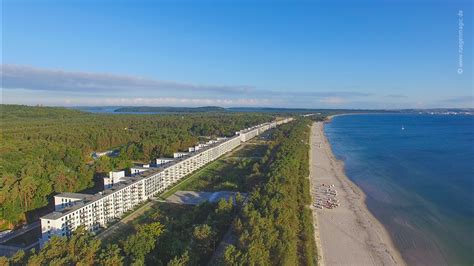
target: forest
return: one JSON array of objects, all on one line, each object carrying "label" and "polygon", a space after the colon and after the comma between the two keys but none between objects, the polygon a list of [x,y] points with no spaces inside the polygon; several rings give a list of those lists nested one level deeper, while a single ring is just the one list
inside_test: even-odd
[{"label": "forest", "polygon": [[[0,168],[2,177],[0,183],[0,231],[20,225],[34,218],[35,210],[47,205],[53,195],[59,192],[77,192],[93,187],[95,178],[111,170],[129,167],[135,162],[148,162],[156,157],[171,156],[174,151],[185,150],[200,140],[217,136],[231,136],[236,131],[260,123],[272,120],[272,116],[268,114],[244,113],[205,113],[154,115],[110,114],[94,114],[64,108],[23,106],[17,105],[0,105],[1,140],[0,147]],[[117,157],[102,156],[95,161],[90,155],[94,152],[101,151],[117,150]]]},{"label": "forest", "polygon": [[[135,221],[131,227],[114,238],[101,241],[83,230],[77,230],[70,239],[54,237],[42,251],[28,253],[20,252],[10,258],[0,258],[0,263],[15,265],[25,264],[34,265],[59,264],[112,265],[201,265],[209,263],[213,265],[316,265],[315,245],[311,211],[308,206],[310,201],[309,184],[308,178],[310,121],[306,119],[299,120],[279,127],[272,132],[268,149],[261,161],[251,172],[252,176],[259,175],[259,183],[251,189],[247,204],[243,204],[243,199],[239,197],[235,204],[222,200],[217,204],[205,203],[196,207],[180,206],[172,204],[155,204],[155,208]],[[224,233],[229,229],[234,239],[233,244],[229,245],[220,256],[209,261]]]}]

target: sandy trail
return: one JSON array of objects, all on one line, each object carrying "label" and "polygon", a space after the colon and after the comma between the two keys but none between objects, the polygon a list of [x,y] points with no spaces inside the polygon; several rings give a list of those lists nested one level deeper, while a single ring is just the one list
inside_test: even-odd
[{"label": "sandy trail", "polygon": [[[312,207],[315,221],[316,235],[315,237],[318,245],[318,253],[321,265],[406,265],[397,249],[396,250],[388,233],[380,223],[368,210],[365,204],[365,194],[345,176],[342,162],[335,159],[330,146],[323,132],[323,122],[317,122],[312,125],[311,140],[311,149],[310,176],[312,195],[317,185],[326,184],[333,184],[338,193],[337,197],[340,202],[340,206],[334,209],[319,209]],[[315,196],[312,201],[315,202]]]}]

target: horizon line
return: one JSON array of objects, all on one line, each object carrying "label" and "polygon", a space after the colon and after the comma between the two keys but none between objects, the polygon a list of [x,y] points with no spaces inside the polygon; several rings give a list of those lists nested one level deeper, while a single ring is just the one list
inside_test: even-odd
[{"label": "horizon line", "polygon": [[19,106],[40,107],[65,108],[69,109],[80,108],[113,108],[136,107],[159,108],[186,108],[193,109],[204,108],[208,108],[237,109],[275,109],[298,110],[366,110],[375,111],[379,110],[384,111],[392,111],[415,110],[428,110],[445,109],[466,110],[470,110],[474,111],[474,107],[441,107],[419,108],[322,108],[300,107],[282,107],[248,106],[235,106],[225,107],[214,105],[192,106],[179,106],[165,105],[161,106],[139,105],[76,105],[72,106],[60,105],[53,105],[33,104],[35,105],[23,104],[0,103],[0,105],[15,105]]}]

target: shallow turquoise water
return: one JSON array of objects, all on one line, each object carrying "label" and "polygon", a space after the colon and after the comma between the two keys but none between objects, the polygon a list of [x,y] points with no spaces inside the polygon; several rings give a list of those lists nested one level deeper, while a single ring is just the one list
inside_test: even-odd
[{"label": "shallow turquoise water", "polygon": [[344,161],[347,175],[367,194],[367,207],[382,223],[390,233],[395,244],[406,261],[411,265],[473,265],[474,259],[474,116],[457,116],[397,114],[373,114],[369,115],[358,115],[338,116],[325,126],[325,133],[329,140],[336,157]]}]

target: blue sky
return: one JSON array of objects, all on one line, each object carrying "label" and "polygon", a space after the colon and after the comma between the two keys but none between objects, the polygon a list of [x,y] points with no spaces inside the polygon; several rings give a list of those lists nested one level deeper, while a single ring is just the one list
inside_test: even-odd
[{"label": "blue sky", "polygon": [[[2,102],[9,103],[59,105],[131,105],[198,106],[203,105],[339,108],[473,107],[472,30],[473,7],[470,1],[277,1],[40,1],[5,0],[2,9]],[[463,10],[462,52],[459,51],[459,10]],[[460,54],[463,58],[462,67],[458,66]]]}]

